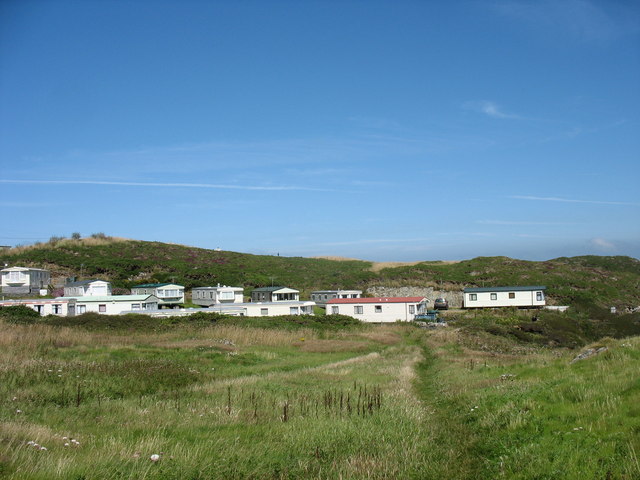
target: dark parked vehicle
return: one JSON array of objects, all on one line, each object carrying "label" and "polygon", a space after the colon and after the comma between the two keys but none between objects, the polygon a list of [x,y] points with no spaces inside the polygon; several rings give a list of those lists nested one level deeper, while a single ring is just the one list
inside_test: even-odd
[{"label": "dark parked vehicle", "polygon": [[434,308],[438,310],[447,310],[448,308],[448,302],[445,298],[441,297],[437,298],[434,303]]},{"label": "dark parked vehicle", "polygon": [[439,322],[438,311],[436,310],[427,310],[426,313],[419,314],[415,315],[414,319],[415,321],[432,322]]}]

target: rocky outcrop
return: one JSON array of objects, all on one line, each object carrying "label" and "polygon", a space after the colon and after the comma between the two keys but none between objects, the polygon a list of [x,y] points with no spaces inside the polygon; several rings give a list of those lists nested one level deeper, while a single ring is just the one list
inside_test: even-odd
[{"label": "rocky outcrop", "polygon": [[373,286],[366,289],[366,294],[376,297],[400,297],[423,296],[429,300],[428,305],[431,308],[435,299],[439,297],[447,298],[450,308],[461,308],[463,301],[463,295],[462,291],[453,291],[437,290],[431,287],[406,286],[402,287]]},{"label": "rocky outcrop", "polygon": [[607,351],[609,349],[606,347],[601,347],[596,349],[594,348],[590,348],[576,356],[570,363],[574,363],[574,362],[586,359],[593,356]]}]

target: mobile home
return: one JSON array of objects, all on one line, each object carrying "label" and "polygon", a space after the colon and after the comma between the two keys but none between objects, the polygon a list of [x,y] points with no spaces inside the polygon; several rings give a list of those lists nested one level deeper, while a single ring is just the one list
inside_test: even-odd
[{"label": "mobile home", "polygon": [[0,270],[1,278],[2,293],[9,294],[22,294],[39,293],[40,290],[47,289],[50,282],[50,275],[49,271],[43,269],[22,267],[11,267]]},{"label": "mobile home", "polygon": [[424,297],[379,297],[377,298],[339,298],[333,299],[327,302],[327,307],[326,314],[338,314],[351,316],[364,322],[377,323],[384,323],[400,321],[413,321],[416,315],[426,312],[426,305],[428,300]]},{"label": "mobile home", "polygon": [[545,294],[546,286],[506,286],[502,287],[490,287],[468,288],[464,288],[464,308],[483,308],[514,307],[523,308],[542,307],[546,305]]},{"label": "mobile home", "polygon": [[243,303],[243,287],[220,286],[219,284],[215,287],[196,287],[192,289],[192,302],[197,305],[206,307],[219,304],[239,303]]},{"label": "mobile home", "polygon": [[275,286],[273,287],[262,287],[254,289],[251,293],[251,302],[278,302],[299,301],[299,290],[281,286]]},{"label": "mobile home", "polygon": [[326,307],[327,302],[333,299],[340,298],[362,298],[362,290],[322,290],[320,291],[315,291],[311,292],[310,296],[310,300],[315,302],[321,307]]}]

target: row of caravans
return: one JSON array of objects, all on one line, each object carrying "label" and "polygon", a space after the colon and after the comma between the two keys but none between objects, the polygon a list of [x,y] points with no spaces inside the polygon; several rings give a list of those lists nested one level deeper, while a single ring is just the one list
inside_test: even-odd
[{"label": "row of caravans", "polygon": [[[263,316],[298,314],[313,314],[315,305],[326,308],[326,314],[344,314],[369,322],[409,321],[426,311],[428,300],[424,297],[392,297],[362,298],[361,290],[323,290],[311,292],[310,301],[300,301],[298,290],[280,286],[256,288],[251,293],[249,302],[244,302],[244,288],[219,285],[192,288],[192,303],[208,309],[234,315]],[[168,308],[181,310],[163,313],[168,315],[193,313],[195,309],[180,309],[185,303],[185,287],[171,283],[142,284],[132,287],[130,295],[112,295],[111,283],[101,280],[68,281],[64,289],[64,296],[53,299],[29,300],[9,300],[0,302],[0,306],[10,306],[18,303],[29,306],[43,315],[76,315],[88,312],[107,314],[119,314],[133,312],[161,314],[160,310]],[[514,286],[500,287],[464,288],[463,309],[506,307],[533,308],[543,307],[546,303],[544,286]],[[32,272],[42,282],[42,270],[16,267],[2,271],[4,293],[5,277],[13,281],[14,287],[17,280],[25,280],[25,276]]]}]

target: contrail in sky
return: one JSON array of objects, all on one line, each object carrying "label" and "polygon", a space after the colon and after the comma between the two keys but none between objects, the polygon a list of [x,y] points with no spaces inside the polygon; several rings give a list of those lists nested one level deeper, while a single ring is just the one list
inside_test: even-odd
[{"label": "contrail in sky", "polygon": [[242,185],[220,184],[192,183],[176,183],[134,182],[110,181],[86,180],[25,180],[1,179],[0,183],[25,184],[73,185],[95,185],[118,186],[150,187],[179,188],[227,189],[265,191],[330,191],[325,189],[296,186],[260,186]]},{"label": "contrail in sky", "polygon": [[547,197],[525,196],[511,196],[508,198],[516,199],[538,201],[548,201],[555,202],[576,203],[596,204],[607,205],[619,205],[636,206],[640,206],[640,204],[636,203],[624,202],[611,201],[589,200],[585,200],[571,199],[556,197]]}]

